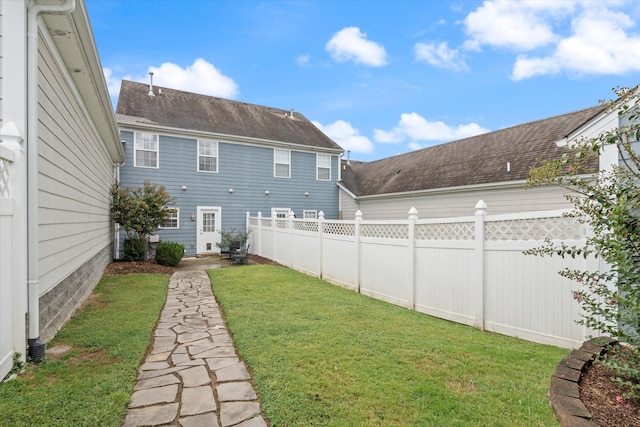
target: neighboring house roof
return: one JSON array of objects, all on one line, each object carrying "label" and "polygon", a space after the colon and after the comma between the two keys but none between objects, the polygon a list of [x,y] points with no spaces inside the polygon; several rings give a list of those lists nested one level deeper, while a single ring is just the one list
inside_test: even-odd
[{"label": "neighboring house roof", "polygon": [[464,186],[526,180],[531,167],[537,164],[538,159],[552,159],[561,157],[567,148],[557,146],[556,142],[565,137],[603,111],[603,107],[597,106],[578,111],[520,125],[371,162],[346,164],[342,173],[342,186],[357,197],[379,195]]},{"label": "neighboring house roof", "polygon": [[149,96],[149,85],[130,81],[122,81],[116,113],[118,122],[124,125],[154,125],[196,131],[294,144],[312,148],[343,152],[342,148],[323,133],[307,119],[299,113],[290,111],[230,100],[162,87],[154,86],[154,96]]}]

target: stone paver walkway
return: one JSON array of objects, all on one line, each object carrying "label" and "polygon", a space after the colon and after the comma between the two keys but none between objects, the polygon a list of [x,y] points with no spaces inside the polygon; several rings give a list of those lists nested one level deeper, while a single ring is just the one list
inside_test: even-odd
[{"label": "stone paver walkway", "polygon": [[234,346],[211,290],[210,282],[206,272],[201,271],[177,271],[171,276],[166,304],[154,333],[153,348],[140,368],[138,377],[123,426],[169,426],[198,427],[266,427],[267,424],[261,414],[261,408],[248,371],[236,353]]}]

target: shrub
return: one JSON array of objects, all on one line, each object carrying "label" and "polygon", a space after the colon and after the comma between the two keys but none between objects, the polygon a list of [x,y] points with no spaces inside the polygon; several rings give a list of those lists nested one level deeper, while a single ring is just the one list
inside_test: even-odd
[{"label": "shrub", "polygon": [[[595,255],[608,266],[609,270],[585,271],[565,269],[560,274],[579,283],[581,288],[572,295],[584,311],[578,323],[615,338],[628,346],[628,350],[618,349],[608,355],[604,362],[615,371],[616,375],[613,380],[627,387],[627,397],[640,399],[640,299],[640,154],[632,143],[640,140],[640,86],[630,90],[625,88],[613,90],[619,96],[617,100],[606,103],[607,111],[618,111],[620,127],[602,133],[595,138],[578,141],[562,159],[546,161],[541,166],[531,170],[529,184],[542,184],[555,183],[575,191],[574,195],[566,196],[574,205],[574,211],[568,215],[577,218],[592,231],[583,246],[573,246],[563,243],[556,244],[549,241],[543,247],[530,250],[524,253],[547,256],[557,255],[570,257]],[[622,160],[621,165],[613,167],[611,171],[602,171],[591,179],[583,178],[584,165],[595,162],[605,146],[615,145]]]},{"label": "shrub", "polygon": [[124,259],[131,261],[146,261],[147,248],[146,237],[156,230],[169,219],[172,209],[168,206],[174,202],[174,198],[169,195],[164,186],[155,184],[145,181],[143,187],[135,189],[122,189],[116,183],[111,190],[111,212],[114,222],[119,223],[126,236],[126,240],[137,241],[128,245],[131,250],[127,253],[126,242]]},{"label": "shrub", "polygon": [[125,239],[123,244],[123,248],[124,252],[123,259],[126,261],[137,261],[146,260],[147,256],[147,242],[146,238],[133,238],[129,239]]},{"label": "shrub", "polygon": [[156,256],[155,258],[157,263],[162,265],[174,267],[180,262],[183,257],[184,253],[184,245],[176,242],[161,242],[157,245],[156,252]]}]

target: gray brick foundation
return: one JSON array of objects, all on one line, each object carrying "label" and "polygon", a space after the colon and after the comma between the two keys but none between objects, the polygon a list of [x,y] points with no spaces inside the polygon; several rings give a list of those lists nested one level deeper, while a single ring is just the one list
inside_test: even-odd
[{"label": "gray brick foundation", "polygon": [[86,299],[90,294],[101,278],[105,267],[112,259],[112,247],[109,245],[80,267],[55,287],[40,298],[40,340],[48,342]]}]

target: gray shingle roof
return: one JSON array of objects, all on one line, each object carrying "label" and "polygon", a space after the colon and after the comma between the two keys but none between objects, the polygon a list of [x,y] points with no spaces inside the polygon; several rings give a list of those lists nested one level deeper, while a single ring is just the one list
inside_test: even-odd
[{"label": "gray shingle roof", "polygon": [[154,86],[155,97],[148,96],[149,85],[130,81],[122,81],[116,112],[118,123],[126,124],[158,125],[182,129],[261,139],[270,141],[291,143],[309,147],[342,151],[342,148],[323,133],[307,119],[296,111],[293,119],[286,116],[289,111],[219,98],[162,87]]},{"label": "gray shingle roof", "polygon": [[[367,163],[353,163],[346,166],[342,173],[342,183],[346,188],[357,196],[377,195],[453,187],[525,180],[528,175],[529,168],[537,163],[537,159],[549,159],[558,158],[567,150],[556,146],[555,142],[565,137],[604,110],[600,105],[578,111],[520,125],[420,150]],[[510,172],[507,172],[507,161],[510,165]]]}]

